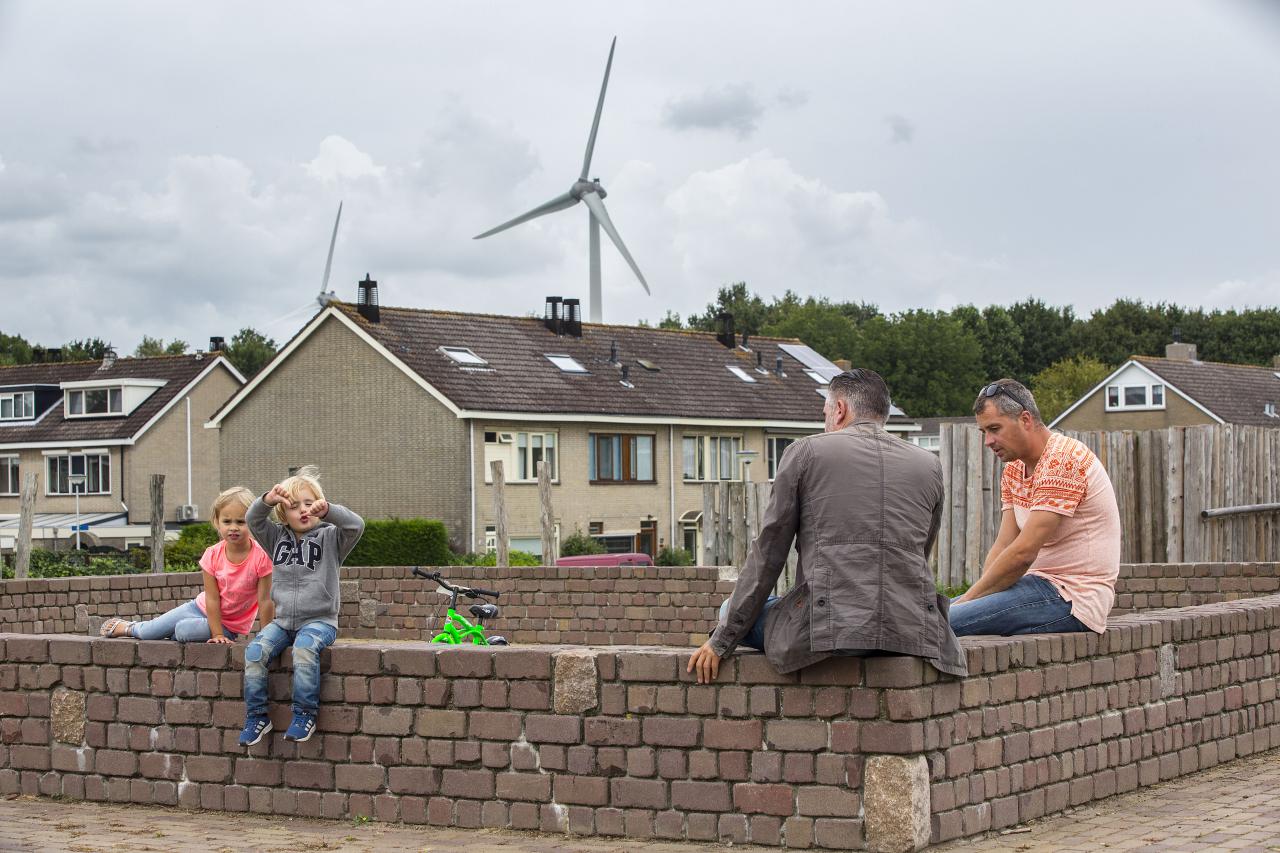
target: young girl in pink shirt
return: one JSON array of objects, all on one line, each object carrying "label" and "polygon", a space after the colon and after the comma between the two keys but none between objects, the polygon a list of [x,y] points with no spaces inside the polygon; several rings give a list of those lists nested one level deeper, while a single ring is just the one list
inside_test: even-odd
[{"label": "young girl in pink shirt", "polygon": [[242,486],[221,492],[213,506],[214,525],[220,536],[220,541],[206,550],[200,559],[204,589],[197,597],[154,619],[132,622],[114,616],[103,623],[99,632],[105,637],[131,637],[144,640],[169,639],[185,642],[231,643],[251,630],[255,617],[260,614],[264,625],[274,619],[274,605],[271,599],[272,562],[262,547],[251,537],[246,521],[246,512],[254,496]]}]

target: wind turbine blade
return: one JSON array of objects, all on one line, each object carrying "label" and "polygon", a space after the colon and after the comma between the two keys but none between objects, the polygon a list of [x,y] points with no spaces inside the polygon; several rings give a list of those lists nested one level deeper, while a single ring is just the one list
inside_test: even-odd
[{"label": "wind turbine blade", "polygon": [[575,205],[578,201],[571,193],[566,193],[541,205],[526,213],[485,232],[478,235],[472,239],[482,239],[510,228],[522,223]]},{"label": "wind turbine blade", "polygon": [[586,150],[580,180],[587,180],[602,113],[616,42],[616,35],[612,42],[590,134]]},{"label": "wind turbine blade", "polygon": [[652,295],[649,286],[635,261],[627,249],[616,229],[610,219],[602,199],[595,193],[585,193],[583,199],[591,213],[610,238],[630,267],[648,294]]},{"label": "wind turbine blade", "polygon": [[330,277],[331,267],[342,210],[343,202],[340,202],[334,225],[324,271],[320,292],[319,299],[323,299],[326,293]]},{"label": "wind turbine blade", "polygon": [[315,310],[315,302],[311,301],[304,305],[290,311],[264,324],[262,328],[266,329],[302,313],[310,309]]}]

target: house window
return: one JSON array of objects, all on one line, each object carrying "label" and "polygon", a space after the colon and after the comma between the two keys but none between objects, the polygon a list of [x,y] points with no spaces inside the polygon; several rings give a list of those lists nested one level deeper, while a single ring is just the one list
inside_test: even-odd
[{"label": "house window", "polygon": [[485,431],[484,474],[486,484],[492,482],[491,461],[503,461],[504,477],[507,482],[537,482],[538,463],[545,461],[549,466],[552,480],[558,480],[557,433]]},{"label": "house window", "polygon": [[545,354],[545,357],[563,372],[570,373],[588,373],[589,371],[573,357],[567,354]]},{"label": "house window", "polygon": [[470,349],[465,347],[449,346],[441,346],[440,351],[452,360],[457,363],[470,366],[483,366],[489,363]]},{"label": "house window", "polygon": [[688,481],[742,480],[742,468],[740,454],[742,440],[740,436],[684,436],[682,440],[683,480]]},{"label": "house window", "polygon": [[0,456],[0,495],[18,495],[20,486],[19,456]]},{"label": "house window", "polygon": [[1112,385],[1106,387],[1105,408],[1108,411],[1165,409],[1165,390],[1162,383],[1155,384],[1121,385]]},{"label": "house window", "polygon": [[695,564],[700,563],[701,559],[700,547],[701,543],[701,534],[702,512],[695,510],[689,510],[680,517],[681,539],[681,547],[693,556]]},{"label": "house window", "polygon": [[768,478],[771,481],[775,479],[777,470],[783,455],[788,447],[796,441],[799,437],[775,436],[767,437],[767,456]]},{"label": "house window", "polygon": [[122,400],[122,386],[111,388],[83,389],[67,390],[66,395],[66,412],[69,417],[84,417],[100,415],[119,414],[123,413]]},{"label": "house window", "polygon": [[0,394],[0,420],[9,420],[28,419],[34,417],[34,391],[19,392]]},{"label": "house window", "polygon": [[727,369],[745,383],[754,383],[756,382],[755,378],[750,375],[740,367],[735,365],[728,365]]},{"label": "house window", "polygon": [[71,477],[85,476],[85,481],[73,490],[82,494],[110,494],[111,489],[110,476],[110,456],[106,453],[52,455],[46,458],[46,495],[73,495]]},{"label": "house window", "polygon": [[594,483],[628,482],[633,483],[654,483],[654,435],[604,434],[590,433],[589,438],[589,451],[588,468],[589,480]]},{"label": "house window", "polygon": [[936,453],[940,452],[940,435],[918,435],[910,437],[910,442],[922,448]]}]

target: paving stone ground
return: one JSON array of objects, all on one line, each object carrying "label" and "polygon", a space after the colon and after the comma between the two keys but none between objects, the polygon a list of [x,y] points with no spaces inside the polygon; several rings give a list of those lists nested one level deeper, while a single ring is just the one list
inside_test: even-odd
[{"label": "paving stone ground", "polygon": [[[77,802],[23,797],[0,800],[0,851],[26,853],[131,853],[135,851],[206,851],[210,853],[304,853],[315,850],[342,853],[443,853],[450,851],[514,853],[690,853],[723,849],[727,846],[615,839],[588,839],[506,832],[344,822],[180,810],[147,806]],[[1280,851],[1280,750],[1276,750],[1000,833],[933,847],[932,853],[1089,853],[1104,850],[1204,853],[1210,851]],[[736,850],[760,852],[776,848],[734,846]]]}]

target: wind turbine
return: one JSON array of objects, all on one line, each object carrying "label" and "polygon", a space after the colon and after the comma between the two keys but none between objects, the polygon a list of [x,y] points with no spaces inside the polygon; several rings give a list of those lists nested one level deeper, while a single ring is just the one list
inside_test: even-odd
[{"label": "wind turbine", "polygon": [[610,218],[603,202],[607,194],[597,178],[588,179],[616,43],[616,36],[612,42],[580,175],[567,192],[509,221],[478,235],[474,239],[482,239],[536,218],[574,206],[580,201],[585,203],[588,209],[589,229],[589,321],[595,323],[602,323],[602,300],[600,242],[600,229],[604,230],[625,260],[647,293],[652,293],[638,266],[626,247]]},{"label": "wind turbine", "polygon": [[320,291],[314,300],[275,319],[266,324],[262,328],[269,328],[304,311],[311,309],[315,306],[322,310],[331,302],[338,300],[335,292],[326,290],[329,282],[332,262],[342,210],[344,202],[340,201],[332,233],[324,270]]}]

